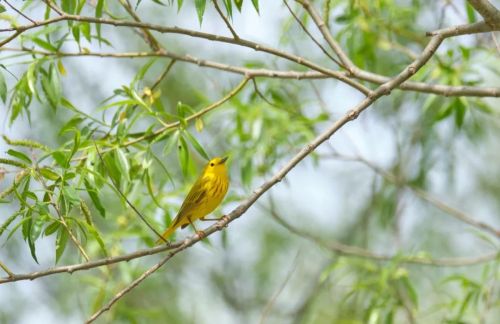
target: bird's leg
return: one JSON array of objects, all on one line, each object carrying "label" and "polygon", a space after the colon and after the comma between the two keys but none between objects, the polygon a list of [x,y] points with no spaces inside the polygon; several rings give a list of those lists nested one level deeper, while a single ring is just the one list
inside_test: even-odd
[{"label": "bird's leg", "polygon": [[190,218],[188,218],[190,224],[193,228],[195,232],[201,240],[202,239],[207,235],[202,231],[198,231],[194,225]]}]

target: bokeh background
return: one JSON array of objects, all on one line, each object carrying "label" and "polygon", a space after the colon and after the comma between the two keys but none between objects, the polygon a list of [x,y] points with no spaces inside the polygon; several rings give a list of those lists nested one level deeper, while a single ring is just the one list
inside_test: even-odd
[{"label": "bokeh background", "polygon": [[[461,222],[426,201],[406,185],[394,183],[375,170],[375,166],[472,217],[496,228],[500,228],[499,99],[466,98],[464,122],[457,121],[456,99],[395,90],[341,130],[258,201],[250,210],[224,230],[178,255],[113,307],[97,322],[104,323],[386,323],[494,323],[499,316],[498,260],[465,267],[429,266],[401,263],[398,257],[386,262],[337,254],[327,248],[328,242],[340,242],[388,255],[418,255],[436,258],[473,257],[498,251],[498,238]],[[203,131],[188,127],[210,156],[230,154],[231,188],[225,203],[215,214],[227,213],[276,171],[308,141],[363,99],[360,93],[335,80],[309,81],[258,79],[258,88],[272,105],[257,96],[252,85],[203,119]],[[334,1],[330,14],[331,28],[354,62],[363,68],[389,76],[398,73],[426,43],[425,31],[468,22],[468,13],[464,1]],[[97,269],[0,285],[0,322],[5,323],[80,323],[116,293],[161,258],[161,254]],[[110,120],[117,109],[99,109],[115,90],[129,84],[148,59],[124,59],[77,57],[62,59],[67,74],[61,78],[64,96],[80,109],[93,116]],[[416,78],[442,84],[500,85],[500,59],[490,33],[446,40],[436,55]],[[241,13],[234,11],[232,22],[240,37],[277,47],[334,67],[300,28],[281,1],[261,1],[258,14],[250,1],[244,1]],[[205,159],[191,149],[188,173],[183,175],[175,152],[164,153],[164,140],[153,146],[172,177],[172,182],[160,167],[153,165],[153,188],[163,209],[154,204],[144,183],[139,180],[127,187],[127,196],[161,231],[167,218],[173,216]],[[199,109],[222,97],[241,80],[241,76],[178,62],[160,86],[162,103],[167,111],[174,112],[179,101]],[[100,193],[108,217],[94,216],[109,255],[118,255],[150,246],[153,234],[111,189],[104,187]],[[73,116],[72,112],[35,101],[30,107],[30,123],[25,113],[11,125],[8,103],[2,109],[2,133],[12,138],[34,139],[52,148],[66,144],[72,137],[59,131]],[[182,36],[154,34],[167,49],[225,63],[287,70],[297,67],[281,59],[240,47]],[[35,243],[39,264],[34,262],[19,230],[7,239],[13,225],[1,237],[0,260],[17,274],[44,269],[55,265],[55,236],[40,236]],[[194,5],[188,0],[178,13],[176,5],[160,6],[151,1],[142,1],[136,11],[147,22],[200,30]],[[114,46],[83,43],[91,52],[148,51],[147,45],[131,29],[102,26],[102,33]],[[228,35],[227,29],[209,3],[200,29],[206,32]],[[24,73],[28,57],[0,51],[1,62],[14,76]],[[149,86],[170,60],[157,59],[137,87]],[[58,265],[82,262],[77,250],[69,243]],[[12,198],[1,205],[0,221],[4,221],[18,207]],[[103,257],[96,241],[82,238],[92,258]],[[291,5],[316,37],[322,39],[302,9]],[[32,3],[25,13],[40,18],[45,7]],[[142,131],[155,120],[145,116],[132,130]],[[278,217],[307,235],[300,235],[283,226]],[[78,51],[78,46],[69,42],[62,47],[66,51]],[[110,10],[125,15],[116,3],[108,3]],[[17,81],[3,70],[6,81],[11,86]],[[8,174],[0,186],[7,187],[13,176]],[[191,233],[189,228],[176,234],[179,239]],[[133,160],[138,149],[132,148],[126,154]],[[2,142],[0,150],[6,152],[10,147]],[[91,5],[82,12],[92,15]]]}]

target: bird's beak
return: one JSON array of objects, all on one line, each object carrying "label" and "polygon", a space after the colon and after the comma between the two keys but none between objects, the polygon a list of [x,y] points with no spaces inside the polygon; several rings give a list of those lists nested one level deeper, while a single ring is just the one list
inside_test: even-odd
[{"label": "bird's beak", "polygon": [[219,163],[219,164],[223,164],[227,161],[228,157],[227,155],[226,157],[222,158],[220,162]]}]

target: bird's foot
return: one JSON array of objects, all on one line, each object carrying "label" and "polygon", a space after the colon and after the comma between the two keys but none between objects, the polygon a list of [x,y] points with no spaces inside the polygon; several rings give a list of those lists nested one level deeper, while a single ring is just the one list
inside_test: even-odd
[{"label": "bird's foot", "polygon": [[196,234],[200,240],[204,239],[206,236],[205,232],[200,230],[198,230],[197,229]]}]

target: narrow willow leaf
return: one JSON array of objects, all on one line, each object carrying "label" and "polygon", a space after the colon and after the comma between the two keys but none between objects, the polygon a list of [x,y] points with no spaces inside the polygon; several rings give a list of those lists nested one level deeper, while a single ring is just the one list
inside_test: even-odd
[{"label": "narrow willow leaf", "polygon": [[232,18],[232,0],[224,0],[223,2],[225,6],[226,10],[227,13],[230,18]]},{"label": "narrow willow leaf", "polygon": [[60,177],[60,175],[58,174],[50,168],[48,167],[44,167],[39,170],[41,175],[45,178],[50,180],[55,181],[59,179]]},{"label": "narrow willow leaf", "polygon": [[201,26],[206,5],[206,0],[195,0],[195,5],[200,25]]},{"label": "narrow willow leaf", "polygon": [[60,229],[57,234],[56,243],[56,258],[55,263],[57,264],[60,259],[61,258],[66,247],[69,235],[68,236],[68,231],[65,227],[60,227]]},{"label": "narrow willow leaf", "polygon": [[6,153],[11,156],[15,157],[29,164],[33,163],[32,162],[30,158],[22,152],[11,149],[9,149]]},{"label": "narrow willow leaf", "polygon": [[191,135],[188,131],[185,131],[184,134],[188,139],[191,144],[199,154],[207,160],[211,160],[209,156],[201,145],[196,139],[195,137]]},{"label": "narrow willow leaf", "polygon": [[238,10],[239,11],[241,12],[242,4],[243,4],[243,0],[234,0],[235,3]]},{"label": "narrow willow leaf", "polygon": [[82,22],[79,26],[79,28],[81,32],[85,38],[88,42],[91,42],[91,27],[90,23],[86,22]]},{"label": "narrow willow leaf", "polygon": [[80,203],[80,199],[78,194],[76,190],[72,187],[68,186],[64,186],[62,189],[62,192],[65,198],[73,205],[79,205]]},{"label": "narrow willow leaf", "polygon": [[128,160],[123,150],[119,148],[116,151],[118,159],[118,166],[120,170],[122,175],[129,181],[131,180],[130,177],[130,165]]},{"label": "narrow willow leaf", "polygon": [[99,193],[97,189],[91,185],[90,181],[87,180],[89,179],[84,179],[84,184],[88,194],[90,197],[95,207],[104,219],[106,216],[106,211],[102,204],[102,203],[99,197]]},{"label": "narrow willow leaf", "polygon": [[37,65],[37,63],[39,62],[35,61],[34,62],[30,64],[26,73],[26,77],[28,88],[31,94],[36,94],[36,90],[35,86],[36,82],[36,76],[35,72]]},{"label": "narrow willow leaf", "polygon": [[259,9],[259,4],[258,0],[252,0],[252,3],[254,7],[258,14],[259,12],[260,14]]},{"label": "narrow willow leaf", "polygon": [[[98,0],[96,6],[95,13],[95,17],[98,18],[102,17],[104,2],[104,0]],[[97,38],[99,41],[100,44],[102,38],[101,31],[101,24],[96,24],[96,30]]]},{"label": "narrow willow leaf", "polygon": [[178,149],[178,157],[179,161],[184,177],[188,176],[189,160],[189,153],[187,144],[183,136],[179,136]]},{"label": "narrow willow leaf", "polygon": [[147,169],[145,173],[145,176],[147,187],[148,192],[152,200],[155,204],[157,206],[162,209],[164,209],[163,207],[157,199],[155,194],[154,193],[153,185],[151,180],[150,169]]},{"label": "narrow willow leaf", "polygon": [[0,72],[0,97],[4,103],[6,102],[7,94],[7,85],[5,79],[3,75],[4,74]]},{"label": "narrow willow leaf", "polygon": [[58,221],[53,221],[52,223],[45,228],[44,234],[45,236],[49,236],[56,232],[59,228],[61,225],[62,224]]}]

